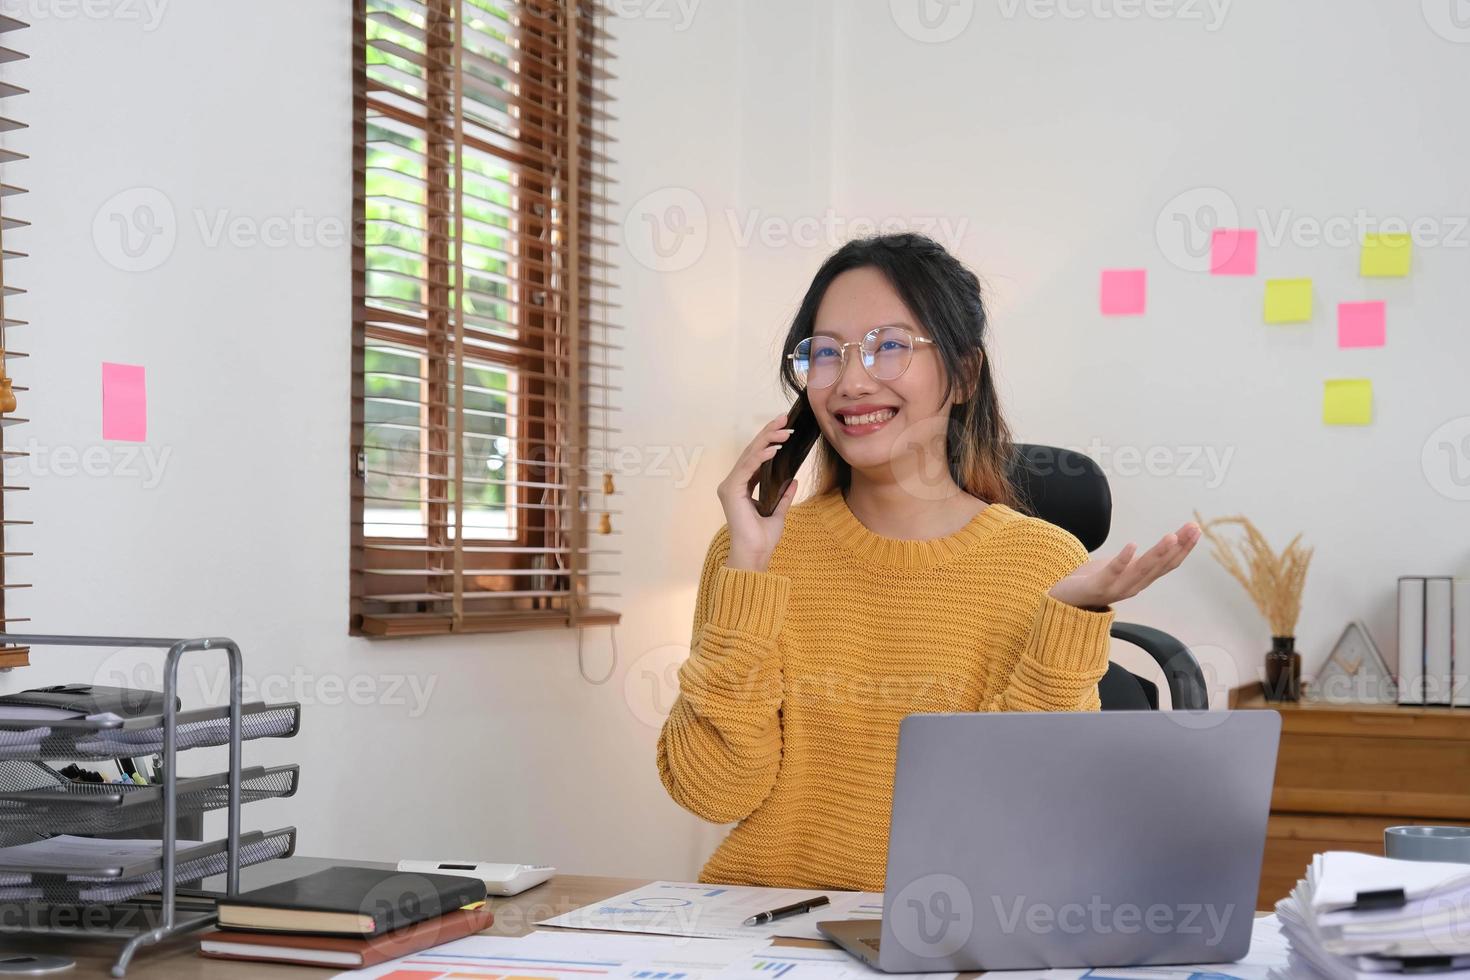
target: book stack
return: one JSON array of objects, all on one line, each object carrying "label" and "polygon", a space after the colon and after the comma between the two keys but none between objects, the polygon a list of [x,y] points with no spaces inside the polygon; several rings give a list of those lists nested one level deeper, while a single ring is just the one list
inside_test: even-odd
[{"label": "book stack", "polygon": [[206,957],[356,968],[367,967],[478,933],[492,926],[493,914],[485,903],[486,891],[483,881],[466,877],[407,873],[366,868],[336,867],[250,892],[218,902],[219,930],[202,937],[200,951]]},{"label": "book stack", "polygon": [[1470,977],[1470,864],[1399,860],[1359,853],[1334,851],[1317,855],[1290,895],[1275,906],[1289,949],[1287,967],[1273,973],[1296,980],[1385,980],[1384,973],[1429,974],[1436,980],[1465,980]]}]

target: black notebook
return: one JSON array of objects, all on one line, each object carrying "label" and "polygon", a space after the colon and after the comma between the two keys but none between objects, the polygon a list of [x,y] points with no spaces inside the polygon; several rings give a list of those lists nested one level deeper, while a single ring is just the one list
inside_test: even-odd
[{"label": "black notebook", "polygon": [[372,937],[439,916],[484,899],[487,891],[482,880],[460,876],[411,873],[392,870],[351,867],[334,867],[304,877],[247,892],[233,899],[223,898],[218,903],[219,927],[225,929]]}]

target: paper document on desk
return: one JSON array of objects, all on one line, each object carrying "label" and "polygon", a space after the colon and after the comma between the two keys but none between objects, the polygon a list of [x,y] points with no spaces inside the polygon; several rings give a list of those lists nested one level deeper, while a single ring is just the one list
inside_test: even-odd
[{"label": "paper document on desk", "polygon": [[[728,939],[770,938],[774,937],[823,939],[816,927],[818,921],[867,918],[881,919],[883,896],[879,893],[808,889],[788,889],[659,881],[535,924],[567,928]],[[744,926],[744,921],[752,915],[820,896],[828,896],[830,904],[806,913],[758,926]]]},{"label": "paper document on desk", "polygon": [[1146,967],[1100,967],[1088,969],[1064,969],[1008,971],[989,971],[984,974],[987,980],[1097,980],[1233,980],[1268,980],[1273,970],[1281,971],[1286,968],[1288,957],[1288,944],[1275,914],[1255,919],[1249,951],[1240,961],[1210,964],[1150,966]]},{"label": "paper document on desk", "polygon": [[[656,969],[650,975],[648,963],[724,963],[716,972],[686,976],[683,980],[798,980],[796,973],[808,980],[955,980],[955,973],[889,974],[874,970],[841,949],[830,946],[815,947],[772,944],[769,939],[740,940],[597,933],[581,931],[540,930],[521,938],[522,950],[534,950],[543,955],[578,956],[620,954],[628,965],[620,976],[640,980],[659,980]],[[660,980],[677,980],[671,974]]]},{"label": "paper document on desk", "polygon": [[590,972],[611,980],[856,980],[954,980],[955,974],[895,975],[879,974],[837,949],[769,946],[768,940],[740,941],[697,938],[595,934],[584,932],[539,932],[523,937],[472,936],[362,970],[340,973],[338,977],[362,980],[391,977],[395,980],[438,980],[470,975],[503,976],[510,974],[521,980],[586,980]]},{"label": "paper document on desk", "polygon": [[788,980],[899,980],[955,980],[957,973],[890,974],[873,969],[843,950],[833,947],[820,948],[772,945],[740,960],[714,975],[708,980],[771,980],[774,976]]},{"label": "paper document on desk", "polygon": [[525,937],[471,936],[369,967],[337,975],[355,980],[392,976],[395,980],[428,980],[470,973],[524,978],[528,980],[588,980],[589,973],[604,977],[633,977],[646,970],[648,980],[661,975],[661,980],[701,980],[752,954],[758,945],[709,939],[659,939],[643,936],[614,936],[585,933],[534,933]]}]

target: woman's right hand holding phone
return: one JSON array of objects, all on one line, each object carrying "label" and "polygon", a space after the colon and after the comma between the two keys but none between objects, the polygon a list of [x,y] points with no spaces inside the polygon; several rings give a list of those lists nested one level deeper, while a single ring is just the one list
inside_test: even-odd
[{"label": "woman's right hand holding phone", "polygon": [[787,416],[783,413],[762,429],[745,449],[726,478],[718,487],[718,493],[725,515],[731,538],[730,553],[725,563],[730,568],[765,572],[783,531],[786,514],[795,496],[797,485],[793,479],[770,517],[761,517],[749,488],[750,481],[764,463],[774,456],[784,442],[790,438],[793,430],[784,428]]}]

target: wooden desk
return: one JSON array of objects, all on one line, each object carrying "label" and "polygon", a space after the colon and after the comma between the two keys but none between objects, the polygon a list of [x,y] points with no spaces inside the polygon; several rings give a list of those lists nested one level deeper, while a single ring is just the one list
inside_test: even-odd
[{"label": "wooden desk", "polygon": [[1382,855],[1383,829],[1396,824],[1440,824],[1470,826],[1470,709],[1384,705],[1330,705],[1307,702],[1266,703],[1256,683],[1230,692],[1230,708],[1275,708],[1282,716],[1282,730],[1257,907],[1269,908],[1286,895],[1304,873],[1314,853],[1329,850],[1350,850]]},{"label": "wooden desk", "polygon": [[[341,969],[209,959],[197,954],[198,939],[208,931],[181,937],[143,951],[129,967],[128,980],[192,980],[267,977],[271,980],[327,980]],[[534,922],[602,900],[649,883],[646,879],[562,875],[512,898],[490,899],[496,922],[484,935],[520,936],[535,930]],[[115,942],[5,936],[0,937],[0,948],[9,953],[65,955],[77,959],[76,969],[53,976],[67,980],[111,978],[110,969],[122,945]],[[776,939],[775,945],[823,946],[827,943],[798,939]],[[983,974],[963,973],[959,980],[971,980]],[[1257,911],[1257,918],[1268,913]]]},{"label": "wooden desk", "polygon": [[[176,938],[158,946],[146,947],[131,963],[127,975],[130,980],[189,980],[245,978],[268,976],[273,980],[295,980],[300,977],[327,980],[342,968],[324,968],[209,959],[197,955],[199,937],[208,933],[204,931]],[[648,883],[641,879],[560,875],[547,882],[511,898],[491,899],[496,921],[486,935],[518,936],[536,930],[535,922],[612,896]],[[53,976],[60,978],[111,978],[110,969],[122,947],[121,942],[40,937],[0,936],[0,947],[9,953],[21,953],[65,955],[77,959],[76,969]]]}]

